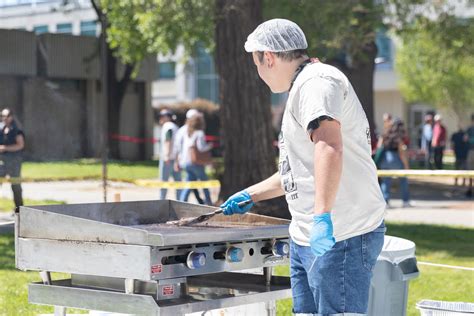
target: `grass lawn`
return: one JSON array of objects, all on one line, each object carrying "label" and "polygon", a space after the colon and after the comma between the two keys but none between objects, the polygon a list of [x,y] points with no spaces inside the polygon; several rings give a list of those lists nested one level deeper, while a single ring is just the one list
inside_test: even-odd
[{"label": "grass lawn", "polygon": [[[63,161],[41,162],[24,162],[22,166],[22,176],[26,178],[58,178],[73,177],[82,178],[101,177],[102,173],[102,166],[100,160],[92,159],[77,159],[79,160]],[[108,177],[112,179],[126,179],[130,180],[137,179],[148,179],[157,178],[158,174],[158,162],[154,161],[129,162],[117,161],[110,161],[108,164]]]},{"label": "grass lawn", "polygon": [[[49,205],[60,204],[64,204],[66,203],[62,201],[48,200],[36,200],[24,199],[24,204],[25,206],[32,205]],[[12,212],[14,208],[14,203],[12,199],[0,198],[0,212]]]},{"label": "grass lawn", "polygon": [[[417,260],[454,265],[474,267],[474,229],[461,228],[448,226],[401,224],[388,224],[388,234],[413,240],[417,245]],[[419,265],[420,277],[410,282],[410,286],[408,302],[408,315],[420,315],[414,306],[420,299],[428,299],[454,301],[472,301],[472,293],[474,293],[474,273],[470,271],[465,271]],[[0,235],[0,315],[34,315],[38,313],[52,313],[52,308],[43,306],[32,305],[27,303],[27,283],[39,281],[39,275],[35,272],[22,272],[15,270],[14,255],[14,239],[12,235]],[[283,300],[278,302],[277,315],[291,315],[291,300]],[[288,275],[288,267],[279,267],[275,270],[281,275]],[[53,278],[60,278],[65,275],[56,274]]]},{"label": "grass lawn", "polygon": [[[21,315],[23,316],[36,315],[40,313],[54,313],[53,307],[28,304],[28,298],[27,287],[29,283],[41,281],[38,272],[23,272],[15,269],[14,237],[11,235],[0,234],[0,316],[14,316]],[[53,279],[60,279],[68,275],[56,273],[52,275]],[[68,312],[80,313],[80,310],[68,309]]]},{"label": "grass lawn", "polygon": [[[474,267],[474,229],[462,228],[447,226],[403,224],[388,224],[387,234],[413,240],[416,244],[416,255],[418,261],[470,267]],[[408,310],[406,314],[410,316],[421,315],[415,306],[417,302],[423,299],[428,299],[450,301],[456,301],[473,302],[474,284],[474,271],[458,270],[419,265],[420,277],[409,282]],[[291,299],[278,301],[277,306],[277,315],[291,315]],[[276,268],[276,273],[287,276],[289,272],[288,266]]]}]

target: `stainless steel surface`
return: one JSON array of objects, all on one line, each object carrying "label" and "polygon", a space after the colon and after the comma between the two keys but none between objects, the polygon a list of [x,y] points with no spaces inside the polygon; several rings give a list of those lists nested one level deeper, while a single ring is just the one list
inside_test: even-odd
[{"label": "stainless steel surface", "polygon": [[[38,270],[146,280],[155,280],[246,269],[288,263],[287,255],[275,255],[275,243],[279,242],[288,243],[288,221],[254,214],[228,216],[218,215],[207,222],[194,227],[183,227],[165,225],[166,220],[207,213],[213,208],[174,201],[155,201],[22,207],[17,219],[16,258],[17,268],[24,270]],[[230,247],[239,248],[243,254],[242,261],[232,262],[219,256],[225,253]],[[192,252],[205,256],[205,265],[192,269],[186,258]]]},{"label": "stainless steel surface", "polygon": [[66,308],[62,306],[54,306],[54,316],[66,316]]},{"label": "stainless steel surface", "polygon": [[72,285],[70,280],[54,281],[52,285],[47,286],[40,283],[29,284],[29,301],[33,303],[52,305],[61,305],[71,307],[141,315],[181,315],[189,313],[266,301],[281,299],[290,297],[291,291],[289,278],[283,277],[272,277],[272,283],[270,287],[265,286],[264,276],[236,273],[222,273],[211,276],[197,276],[188,278],[189,292],[187,296],[176,299],[156,301],[151,295],[135,294],[128,294],[112,290],[98,289],[90,287],[81,287]]},{"label": "stainless steel surface", "polygon": [[46,271],[40,271],[40,276],[43,282],[43,284],[48,285],[52,284],[51,283],[51,277],[50,272]]},{"label": "stainless steel surface", "polygon": [[[289,221],[255,214],[236,215],[232,216],[216,215],[204,222],[191,226],[167,225],[165,222],[207,214],[215,208],[174,201],[151,201],[22,207],[16,219],[16,264],[19,269],[72,273],[71,280],[51,281],[46,272],[41,273],[44,284],[30,284],[29,300],[34,303],[125,313],[153,315],[175,315],[289,297],[291,295],[289,278],[271,277],[271,267],[289,262],[287,249],[289,242],[288,229]],[[265,267],[265,275],[249,275],[228,272]]]},{"label": "stainless steel surface", "polygon": [[135,281],[136,280],[132,279],[126,278],[124,281],[125,293],[128,294],[133,294],[135,291],[134,285]]},{"label": "stainless steel surface", "polygon": [[[20,218],[19,237],[61,240],[82,241],[157,246],[182,245],[194,243],[219,242],[272,237],[287,237],[289,221],[255,214],[234,215],[230,216],[217,215],[208,222],[209,226],[189,227],[166,226],[162,225],[168,221],[189,217],[195,217],[213,211],[212,207],[168,200],[150,201],[107,203],[21,207]],[[258,225],[260,229],[253,229]],[[233,229],[228,229],[229,224]]]},{"label": "stainless steel surface", "polygon": [[264,267],[263,269],[263,273],[265,277],[265,283],[268,287],[269,286],[271,285],[272,271],[272,267]]},{"label": "stainless steel surface", "polygon": [[151,278],[151,247],[143,246],[93,242],[80,242],[31,238],[17,238],[17,245],[16,260],[17,268],[24,270],[35,270],[39,271],[43,270],[57,272],[97,275],[147,280]]}]

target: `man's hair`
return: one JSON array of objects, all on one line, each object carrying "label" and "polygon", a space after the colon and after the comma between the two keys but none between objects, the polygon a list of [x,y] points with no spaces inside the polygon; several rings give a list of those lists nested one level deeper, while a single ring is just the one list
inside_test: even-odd
[{"label": "man's hair", "polygon": [[[276,56],[285,61],[292,61],[298,59],[302,57],[307,57],[308,53],[306,49],[300,49],[296,50],[280,52],[273,52]],[[260,51],[255,52],[257,53],[258,59],[260,63],[263,63],[264,59],[264,52]]]}]

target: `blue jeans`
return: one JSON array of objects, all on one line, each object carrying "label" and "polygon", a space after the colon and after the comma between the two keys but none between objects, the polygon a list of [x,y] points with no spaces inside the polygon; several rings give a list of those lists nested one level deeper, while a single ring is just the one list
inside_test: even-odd
[{"label": "blue jeans", "polygon": [[380,253],[384,242],[385,226],[383,222],[378,228],[371,232],[344,240],[336,243],[333,248],[320,257],[315,256],[310,247],[298,245],[291,240],[290,245],[290,272],[293,302],[293,311],[296,315],[300,314],[313,315],[363,315],[367,314],[370,284],[373,268]]},{"label": "blue jeans", "polygon": [[[161,181],[168,181],[168,180],[170,176],[171,175],[175,181],[181,181],[181,173],[174,170],[174,160],[172,160],[167,163],[163,162],[165,161],[160,160],[159,165],[159,173],[160,171],[159,177]],[[160,191],[160,199],[165,199],[167,194],[167,189],[163,187]],[[178,200],[180,196],[181,192],[181,190],[177,189],[176,192],[176,199]]]},{"label": "blue jeans", "polygon": [[[380,164],[380,169],[390,170],[391,169],[404,169],[403,163],[399,155],[398,151],[394,151],[386,150]],[[381,189],[385,200],[389,203],[390,197],[390,190],[392,178],[386,177],[382,177],[381,180]],[[409,194],[408,181],[406,177],[400,177],[400,187],[401,191],[402,199],[405,203],[409,202]]]},{"label": "blue jeans", "polygon": [[[186,172],[187,174],[186,181],[194,181],[201,180],[205,181],[209,179],[208,178],[205,172],[204,166],[202,165],[196,165],[190,164],[185,167]],[[190,193],[191,189],[187,188],[182,190],[179,201],[187,201]],[[210,191],[206,188],[202,191],[204,191],[205,199],[205,204],[210,205],[212,205],[210,194]]]}]

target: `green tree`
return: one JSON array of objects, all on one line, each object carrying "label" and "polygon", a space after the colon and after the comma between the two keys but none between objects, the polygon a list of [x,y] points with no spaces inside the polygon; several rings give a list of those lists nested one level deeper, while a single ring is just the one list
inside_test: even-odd
[{"label": "green tree", "polygon": [[465,119],[467,111],[474,111],[474,19],[460,19],[448,14],[444,14],[435,20],[420,18],[408,29],[402,35],[403,43],[397,54],[396,67],[401,76],[400,89],[405,99],[409,102],[426,102],[439,109],[451,109],[461,121]]},{"label": "green tree", "polygon": [[373,78],[377,53],[377,48],[375,43],[377,31],[384,30],[399,32],[412,23],[413,19],[424,12],[446,10],[446,1],[414,0],[388,0],[384,1],[364,0],[335,0],[331,1],[321,0],[266,0],[264,14],[266,18],[284,17],[294,21],[305,31],[309,46],[308,50],[311,55],[337,67],[347,75],[353,86],[363,106],[373,133],[374,125],[373,92]]},{"label": "green tree", "polygon": [[[101,22],[108,45],[106,54],[107,66],[107,84],[106,88],[107,100],[108,134],[118,134],[119,129],[121,106],[128,84],[138,71],[140,64],[147,56],[161,54],[165,55],[174,52],[179,44],[183,45],[190,55],[197,42],[201,42],[209,46],[212,41],[212,35],[213,20],[208,18],[212,15],[212,0],[90,0]],[[114,158],[120,158],[118,142],[110,142],[110,155]],[[122,74],[117,73],[117,64],[119,60],[126,66]]]}]

